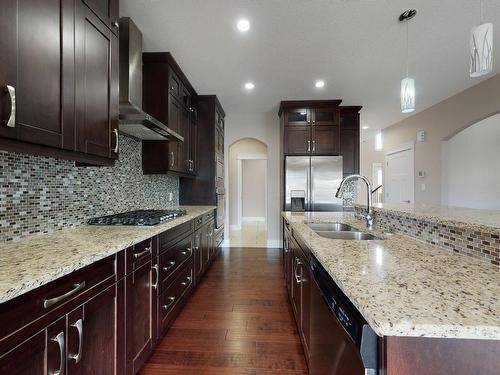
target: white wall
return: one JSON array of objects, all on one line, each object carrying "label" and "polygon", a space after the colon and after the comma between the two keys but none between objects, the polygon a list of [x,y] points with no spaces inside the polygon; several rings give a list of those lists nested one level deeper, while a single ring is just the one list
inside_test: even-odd
[{"label": "white wall", "polygon": [[242,160],[242,218],[260,218],[264,219],[266,214],[265,210],[266,204],[266,168],[267,160]]},{"label": "white wall", "polygon": [[[267,212],[267,220],[268,246],[279,246],[280,236],[280,148],[280,132],[278,112],[277,108],[265,113],[256,113],[252,114],[240,113],[228,113],[226,117],[225,144],[226,165],[229,165],[229,147],[235,142],[244,138],[254,138],[264,143],[267,147],[268,156],[267,179],[267,195],[268,199]],[[227,184],[229,184],[229,166],[226,170],[226,178]],[[231,206],[231,191],[229,191],[228,204]],[[229,226],[226,226],[226,239],[228,235]],[[231,207],[228,207],[228,215]],[[226,222],[230,222],[228,217]]]},{"label": "white wall", "polygon": [[479,122],[460,132],[447,141],[443,142],[442,150],[443,154],[443,181],[442,204],[454,206],[487,209],[500,209],[500,113]]}]

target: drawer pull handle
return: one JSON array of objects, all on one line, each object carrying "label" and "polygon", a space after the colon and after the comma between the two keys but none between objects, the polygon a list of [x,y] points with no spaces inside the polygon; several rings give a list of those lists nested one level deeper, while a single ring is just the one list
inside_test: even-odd
[{"label": "drawer pull handle", "polygon": [[6,89],[8,90],[6,90],[10,97],[11,105],[11,110],[9,118],[6,122],[6,126],[9,127],[13,128],[15,127],[16,115],[16,111],[17,107],[16,102],[16,91],[14,87],[7,84]]},{"label": "drawer pull handle", "polygon": [[167,310],[174,304],[176,297],[172,296],[167,298],[171,301],[171,302],[167,304],[163,305],[163,309],[166,310]]},{"label": "drawer pull handle", "polygon": [[295,259],[294,276],[297,284],[299,284],[302,282],[301,275],[300,277],[297,273],[298,271],[298,267],[302,265],[302,263],[299,258],[297,258]]},{"label": "drawer pull handle", "polygon": [[180,253],[183,255],[187,255],[187,254],[191,255],[192,251],[192,249],[190,248],[188,248]]},{"label": "drawer pull handle", "polygon": [[168,272],[170,269],[176,265],[176,261],[171,261],[170,263],[169,261],[169,266],[163,267],[163,270]]},{"label": "drawer pull handle", "polygon": [[181,282],[181,285],[185,286],[189,284],[191,280],[191,277],[186,277],[186,281]]},{"label": "drawer pull handle", "polygon": [[118,153],[119,149],[119,134],[118,129],[113,129],[113,133],[115,136],[115,142],[116,140],[115,147],[114,146],[113,150],[114,153]]},{"label": "drawer pull handle", "polygon": [[143,256],[151,253],[152,248],[151,246],[147,248],[143,251],[138,253],[133,254],[134,258],[137,259]]},{"label": "drawer pull handle", "polygon": [[64,332],[61,332],[51,339],[51,340],[57,343],[59,347],[60,355],[60,365],[58,370],[56,371],[50,372],[51,375],[64,375],[64,367],[65,369],[64,363],[64,359],[65,341]]},{"label": "drawer pull handle", "polygon": [[73,289],[66,293],[57,297],[49,299],[45,299],[43,302],[43,306],[47,309],[53,305],[58,303],[68,298],[81,290],[85,288],[86,283],[85,284],[85,281],[82,282],[74,285]]},{"label": "drawer pull handle", "polygon": [[71,355],[70,358],[75,360],[75,363],[79,363],[81,359],[82,355],[83,335],[83,322],[82,318],[80,318],[73,324],[70,326],[76,328],[78,332],[79,342],[78,350],[77,354]]},{"label": "drawer pull handle", "polygon": [[151,268],[155,270],[155,276],[156,280],[154,284],[152,284],[152,288],[157,289],[159,283],[159,279],[158,264],[156,264]]}]

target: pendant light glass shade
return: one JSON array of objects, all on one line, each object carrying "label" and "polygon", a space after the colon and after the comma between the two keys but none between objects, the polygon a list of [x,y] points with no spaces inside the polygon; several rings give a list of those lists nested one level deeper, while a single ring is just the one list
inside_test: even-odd
[{"label": "pendant light glass shade", "polygon": [[409,113],[415,111],[415,80],[409,77],[405,77],[401,82],[401,107],[402,113]]},{"label": "pendant light glass shade", "polygon": [[474,78],[486,75],[492,72],[493,68],[493,23],[485,23],[473,28],[471,32],[470,45],[471,64],[470,71],[470,77]]}]

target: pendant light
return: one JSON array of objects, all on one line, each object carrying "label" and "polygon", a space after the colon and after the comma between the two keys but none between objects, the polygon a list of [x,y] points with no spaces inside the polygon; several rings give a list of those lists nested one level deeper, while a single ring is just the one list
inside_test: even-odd
[{"label": "pendant light", "polygon": [[417,15],[417,11],[414,9],[410,9],[401,14],[398,21],[406,23],[406,77],[402,79],[401,84],[401,109],[402,113],[409,113],[415,111],[415,82],[414,78],[410,77],[409,74],[408,62],[409,58],[409,27],[408,22]]},{"label": "pendant light", "polygon": [[480,25],[473,28],[471,32],[470,43],[470,58],[471,62],[470,71],[470,78],[476,78],[486,75],[492,72],[493,68],[493,23],[484,23],[483,0],[480,0]]}]

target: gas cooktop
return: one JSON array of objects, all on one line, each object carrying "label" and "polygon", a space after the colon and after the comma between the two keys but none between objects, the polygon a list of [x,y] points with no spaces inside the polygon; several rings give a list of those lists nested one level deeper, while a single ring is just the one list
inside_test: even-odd
[{"label": "gas cooktop", "polygon": [[139,210],[105,216],[93,218],[87,221],[89,225],[113,225],[136,226],[153,226],[176,218],[181,216],[186,215],[186,210],[180,209],[169,209],[165,210]]}]

